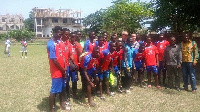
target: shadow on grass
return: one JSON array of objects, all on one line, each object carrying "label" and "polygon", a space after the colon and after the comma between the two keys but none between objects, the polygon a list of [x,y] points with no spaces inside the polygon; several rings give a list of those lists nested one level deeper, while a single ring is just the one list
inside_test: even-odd
[{"label": "shadow on grass", "polygon": [[[49,112],[50,112],[49,105],[49,97],[45,97],[43,98],[41,103],[37,105],[37,107],[40,111]],[[56,105],[55,107],[55,111],[57,111],[59,108],[60,107]],[[56,102],[59,102],[59,100],[60,99],[56,98]]]},{"label": "shadow on grass", "polygon": [[85,99],[85,95],[82,91],[82,89],[78,89],[77,92],[78,90],[77,94],[79,98],[78,99],[74,99],[72,98],[74,103],[75,103],[82,106],[86,106],[87,103]]}]

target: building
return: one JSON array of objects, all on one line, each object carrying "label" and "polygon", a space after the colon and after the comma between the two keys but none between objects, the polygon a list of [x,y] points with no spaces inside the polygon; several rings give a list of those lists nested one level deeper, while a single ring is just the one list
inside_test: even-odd
[{"label": "building", "polygon": [[24,19],[22,15],[21,14],[19,15],[15,14],[17,15],[13,15],[7,14],[5,15],[0,15],[0,33],[5,33],[10,30],[12,30],[23,29],[24,27],[24,22],[23,24]]},{"label": "building", "polygon": [[77,31],[82,29],[81,18],[81,11],[74,10],[68,9],[57,9],[59,10],[49,9],[51,8],[47,9],[39,8],[36,7],[32,9],[34,14],[35,22],[34,26],[35,32],[37,37],[50,37],[51,35],[52,28],[55,26],[60,26],[64,28],[67,28],[71,31]]}]

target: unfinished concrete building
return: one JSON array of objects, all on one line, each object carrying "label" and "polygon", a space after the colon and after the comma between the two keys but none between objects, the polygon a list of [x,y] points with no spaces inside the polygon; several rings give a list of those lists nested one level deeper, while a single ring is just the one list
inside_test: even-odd
[{"label": "unfinished concrete building", "polygon": [[81,11],[74,10],[68,9],[57,9],[59,10],[49,9],[51,8],[47,9],[39,8],[36,7],[32,9],[34,13],[35,20],[34,29],[35,27],[36,36],[39,37],[50,37],[51,35],[52,28],[55,26],[60,26],[64,28],[68,28],[71,31],[77,31],[82,29],[81,18]]},{"label": "unfinished concrete building", "polygon": [[13,15],[8,14],[4,15],[0,15],[0,33],[5,33],[10,30],[15,30],[24,28],[24,22],[23,24],[24,19],[22,15],[21,14],[19,15],[15,14],[17,15]]}]

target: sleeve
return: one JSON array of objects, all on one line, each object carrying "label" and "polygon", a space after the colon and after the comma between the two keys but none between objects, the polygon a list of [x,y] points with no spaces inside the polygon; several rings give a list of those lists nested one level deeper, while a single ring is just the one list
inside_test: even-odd
[{"label": "sleeve", "polygon": [[49,58],[52,59],[56,59],[57,58],[56,55],[55,50],[55,46],[53,45],[51,45],[49,49]]},{"label": "sleeve", "polygon": [[171,45],[168,43],[170,42],[166,40],[166,46],[167,46]]},{"label": "sleeve", "polygon": [[177,49],[178,53],[178,56],[177,65],[180,65],[182,62],[182,53],[181,48],[182,47],[178,46],[178,51]]},{"label": "sleeve", "polygon": [[159,53],[157,48],[158,47],[154,46],[155,53],[158,54]]},{"label": "sleeve", "polygon": [[198,47],[195,41],[193,41],[194,44],[193,45],[194,57],[194,58],[193,62],[196,63],[197,63],[197,62],[199,58]]},{"label": "sleeve", "polygon": [[84,58],[83,66],[86,67],[88,67],[90,60],[90,58],[88,58],[87,54]]},{"label": "sleeve", "polygon": [[84,48],[85,52],[89,52],[89,45],[88,41],[85,41]]},{"label": "sleeve", "polygon": [[102,53],[104,57],[108,55],[108,50],[103,50]]}]

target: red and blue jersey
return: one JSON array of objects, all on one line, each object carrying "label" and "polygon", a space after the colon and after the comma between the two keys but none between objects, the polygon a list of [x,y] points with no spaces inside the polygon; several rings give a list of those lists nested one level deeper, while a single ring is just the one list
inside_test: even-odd
[{"label": "red and blue jersey", "polygon": [[105,49],[107,50],[103,50],[102,52],[103,56],[102,54],[103,57],[99,57],[104,59],[103,60],[102,70],[108,70],[108,67],[110,63],[114,56],[116,56],[116,52],[110,53],[109,49]]},{"label": "red and blue jersey", "polygon": [[140,53],[141,52],[137,52],[137,53],[134,60],[135,62],[143,60],[142,59],[142,52]]},{"label": "red and blue jersey", "polygon": [[117,66],[118,64],[118,59],[121,60],[122,60],[123,54],[123,49],[119,49],[121,50],[115,53],[117,54],[113,57],[113,66]]},{"label": "red and blue jersey", "polygon": [[54,78],[60,78],[62,77],[62,73],[56,66],[53,62],[52,59],[57,59],[57,60],[60,65],[60,66],[64,68],[65,67],[64,62],[62,50],[62,47],[60,45],[60,41],[56,42],[55,42],[51,39],[50,39],[47,44],[47,50],[49,61],[50,69],[51,77]]},{"label": "red and blue jersey", "polygon": [[96,68],[98,60],[98,58],[94,58],[92,57],[92,53],[91,53],[87,55],[86,55],[82,61],[81,65],[82,67],[86,67],[87,69]]},{"label": "red and blue jersey", "polygon": [[87,40],[86,42],[85,40],[84,47],[85,52],[92,52],[93,48],[95,45],[95,43],[91,43],[90,40]]},{"label": "red and blue jersey", "polygon": [[162,40],[164,41],[157,41],[155,44],[158,50],[158,57],[159,61],[162,61],[163,56],[165,48],[165,47],[169,45],[169,42],[166,40]]},{"label": "red and blue jersey", "polygon": [[142,54],[143,58],[144,56],[146,66],[155,66],[156,64],[156,54],[158,54],[158,51],[156,46],[152,45],[148,47],[145,47],[145,49]]},{"label": "red and blue jersey", "polygon": [[71,52],[74,59],[73,61],[75,65],[76,64],[78,67],[78,56],[77,47],[74,43],[74,45],[70,43],[70,49],[71,47],[70,52]]},{"label": "red and blue jersey", "polygon": [[71,48],[70,43],[69,41],[64,42],[62,41],[59,43],[62,49],[63,53],[63,55],[65,59],[66,66],[69,66],[69,64],[68,60],[70,56],[71,52],[71,50],[70,46]]}]

